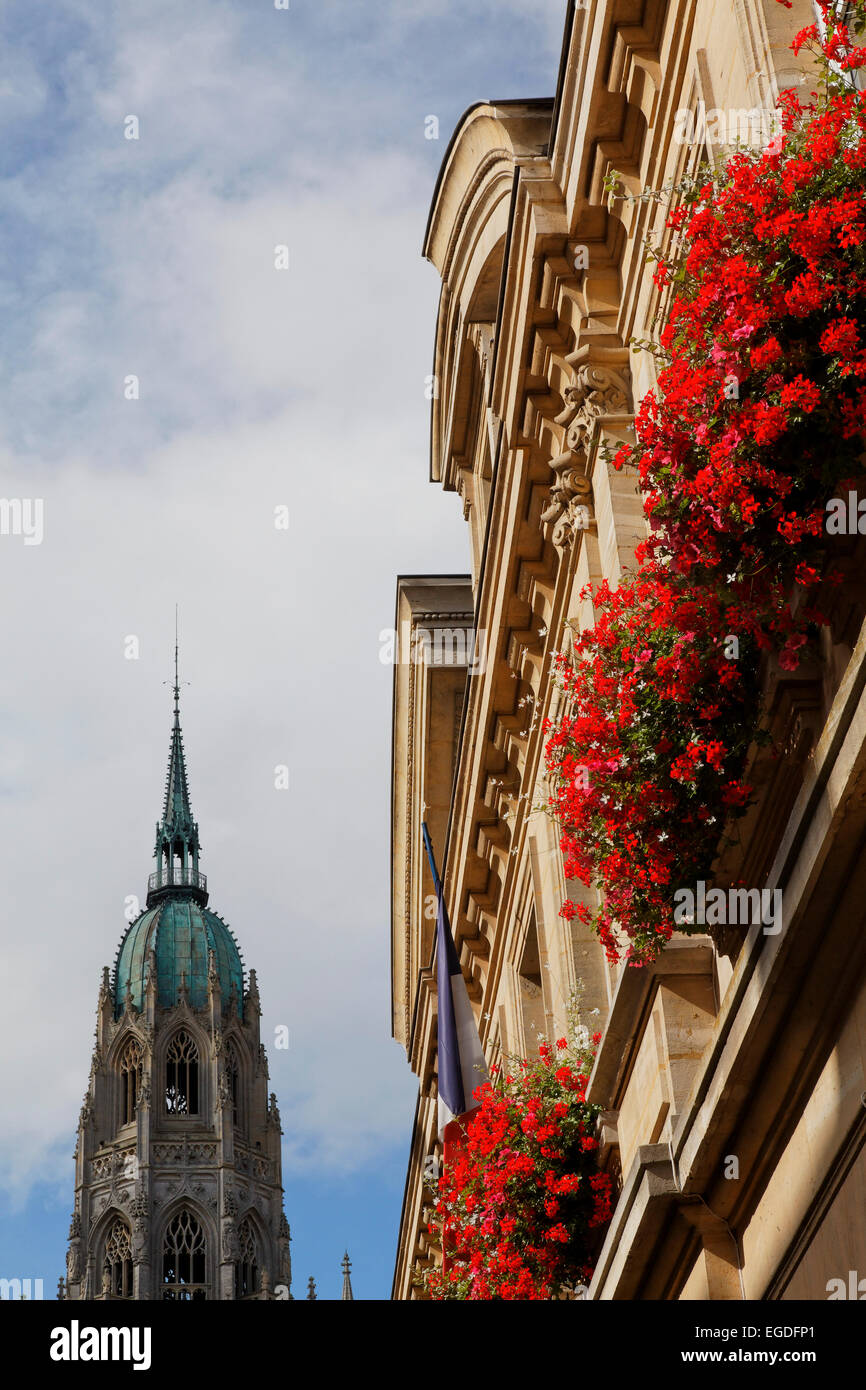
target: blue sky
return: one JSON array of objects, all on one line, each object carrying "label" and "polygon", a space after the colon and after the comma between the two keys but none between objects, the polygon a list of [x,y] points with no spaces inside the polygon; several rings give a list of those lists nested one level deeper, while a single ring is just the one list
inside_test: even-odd
[{"label": "blue sky", "polygon": [[[358,1298],[388,1297],[416,1083],[389,1032],[388,834],[391,671],[379,663],[379,631],[391,625],[396,573],[465,570],[469,551],[458,503],[428,484],[426,376],[431,366],[438,280],[419,254],[436,173],[455,120],[472,101],[553,94],[566,0],[292,0],[288,13],[263,0],[150,0],[139,5],[91,0],[5,0],[0,9],[0,496],[44,499],[43,544],[0,536],[0,833],[5,852],[0,968],[9,995],[0,1020],[0,1276],[43,1278],[49,1296],[62,1269],[73,1187],[74,1130],[87,1078],[100,967],[114,962],[127,895],[144,892],[167,755],[174,602],[181,604],[184,724],[194,810],[200,822],[213,905],[231,924],[261,985],[265,1042],[280,1023],[290,1028],[290,1051],[268,1050],[284,1124],[284,1178],[298,1298],[312,1272],[324,1297],[340,1297],[342,1249],[350,1247]],[[274,765],[289,765],[290,791],[274,792]],[[274,506],[290,507],[289,533],[274,531]],[[274,245],[289,246],[290,270],[274,271]],[[423,138],[427,115],[440,117],[440,141]],[[123,399],[127,376],[139,378],[139,400]],[[137,116],[140,139],[124,139],[124,120]],[[124,659],[130,634],[139,639],[139,660]]]}]

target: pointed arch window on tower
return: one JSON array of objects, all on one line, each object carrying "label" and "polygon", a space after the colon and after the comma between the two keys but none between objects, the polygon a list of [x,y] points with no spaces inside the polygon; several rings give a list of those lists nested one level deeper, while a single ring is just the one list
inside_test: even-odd
[{"label": "pointed arch window on tower", "polygon": [[125,1125],[135,1121],[136,1107],[141,1088],[142,1050],[135,1038],[129,1038],[122,1051],[120,1061],[121,1124]]},{"label": "pointed arch window on tower", "polygon": [[238,1300],[257,1296],[261,1288],[260,1272],[258,1267],[255,1229],[251,1220],[248,1216],[242,1223],[239,1230],[239,1257],[236,1265],[235,1284],[235,1295]]},{"label": "pointed arch window on tower", "polygon": [[182,1301],[205,1300],[207,1296],[206,1275],[206,1240],[200,1224],[191,1211],[182,1208],[173,1218],[166,1229],[163,1245],[163,1301]]},{"label": "pointed arch window on tower", "polygon": [[165,1102],[167,1114],[188,1116],[199,1114],[199,1064],[198,1051],[194,1040],[184,1028],[171,1039],[166,1056],[166,1073]]},{"label": "pointed arch window on tower", "polygon": [[118,1218],[112,1225],[106,1238],[103,1265],[103,1273],[108,1275],[107,1291],[110,1298],[133,1298],[133,1275],[131,1242],[129,1228],[122,1219]]}]

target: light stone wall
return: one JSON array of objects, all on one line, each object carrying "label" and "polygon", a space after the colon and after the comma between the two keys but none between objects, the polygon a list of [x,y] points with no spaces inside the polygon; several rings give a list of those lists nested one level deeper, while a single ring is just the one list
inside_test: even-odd
[{"label": "light stone wall", "polygon": [[[588,1296],[599,1299],[789,1297],[793,1287],[822,1298],[840,1229],[862,1230],[852,1206],[860,1196],[863,1020],[850,995],[866,978],[866,954],[845,903],[866,891],[851,868],[866,841],[866,714],[858,672],[866,676],[866,638],[829,681],[824,733],[798,776],[796,802],[776,795],[770,775],[732,872],[745,863],[769,885],[783,883],[792,914],[783,935],[726,942],[676,937],[655,967],[642,972],[609,964],[591,931],[558,915],[565,896],[596,906],[595,889],[564,881],[557,828],[540,807],[547,799],[542,721],[561,709],[550,660],[595,619],[585,584],[621,580],[646,529],[635,474],[611,470],[602,448],[629,439],[635,405],[655,383],[652,360],[628,350],[665,306],[646,266],[643,238],[663,235],[661,211],[651,202],[610,201],[603,180],[614,170],[632,193],[661,185],[724,150],[683,146],[674,136],[683,110],[770,108],[780,87],[810,82],[808,63],[787,51],[794,32],[813,19],[809,0],[785,9],[771,0],[650,0],[627,13],[613,0],[572,7],[555,100],[478,105],[468,112],[448,149],[423,248],[443,279],[433,365],[440,391],[432,406],[432,477],[462,499],[472,573],[461,581],[488,644],[485,673],[464,683],[460,722],[450,720],[443,678],[431,689],[395,671],[392,924],[394,1029],[420,1082],[392,1297],[415,1298],[414,1275],[439,1256],[427,1224],[434,1193],[424,1171],[436,1157],[436,979],[422,904],[430,889],[419,854],[420,820],[434,820],[452,929],[489,1062],[565,1028],[567,998],[580,981],[584,1021],[603,1033],[589,1094],[604,1107],[601,1158],[621,1190]],[[787,735],[800,740],[807,701],[773,677],[773,708]],[[435,576],[399,584],[398,615],[423,606]],[[520,973],[535,930],[540,993]]]}]

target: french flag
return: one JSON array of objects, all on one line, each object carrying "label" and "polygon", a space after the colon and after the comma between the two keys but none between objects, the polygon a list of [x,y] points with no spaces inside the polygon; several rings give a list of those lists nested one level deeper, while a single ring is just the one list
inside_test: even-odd
[{"label": "french flag", "polygon": [[438,1121],[439,1138],[446,1143],[446,1162],[448,1141],[457,1139],[460,1128],[457,1124],[480,1107],[472,1097],[475,1089],[490,1079],[488,1069],[450,928],[442,886],[436,868],[429,832],[425,822],[422,831],[438,899],[437,942]]}]

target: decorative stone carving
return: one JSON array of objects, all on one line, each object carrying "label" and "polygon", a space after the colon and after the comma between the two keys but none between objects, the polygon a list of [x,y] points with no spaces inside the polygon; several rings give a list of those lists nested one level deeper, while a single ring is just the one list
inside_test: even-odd
[{"label": "decorative stone carving", "polygon": [[143,1189],[140,1185],[132,1202],[131,1215],[133,1219],[133,1229],[132,1248],[133,1260],[138,1263],[145,1259],[147,1254],[149,1211],[147,1198]]},{"label": "decorative stone carving", "polygon": [[208,1195],[208,1189],[200,1182],[192,1182],[188,1175],[181,1179],[176,1179],[166,1184],[166,1193],[172,1198],[186,1195],[202,1202],[206,1201],[212,1205],[212,1200]]},{"label": "decorative stone carving", "polygon": [[108,1207],[115,1207],[120,1209],[129,1207],[131,1196],[130,1191],[112,1183],[111,1188],[100,1197],[97,1212],[94,1216],[94,1222]]},{"label": "decorative stone carving", "polygon": [[280,1212],[280,1217],[278,1237],[278,1282],[290,1288],[291,1282],[291,1256],[290,1245],[291,1239],[290,1228],[284,1213]]},{"label": "decorative stone carving", "polygon": [[187,1161],[197,1162],[201,1161],[210,1162],[215,1161],[217,1152],[217,1147],[215,1143],[199,1142],[193,1142],[186,1145]]},{"label": "decorative stone carving", "polygon": [[145,991],[155,996],[157,989],[157,965],[155,952],[152,947],[148,952],[146,960],[146,968]]},{"label": "decorative stone carving", "polygon": [[153,1145],[153,1156],[155,1160],[162,1163],[171,1162],[182,1162],[184,1155],[184,1147],[183,1143],[161,1143]]},{"label": "decorative stone carving", "polygon": [[94,1277],[94,1270],[95,1258],[91,1250],[87,1260],[83,1285],[81,1292],[81,1300],[86,1301],[92,1298],[95,1280]]},{"label": "decorative stone carving", "polygon": [[77,1240],[71,1242],[66,1256],[67,1276],[68,1283],[77,1282],[80,1276],[80,1242]]},{"label": "decorative stone carving", "polygon": [[232,1098],[231,1089],[225,1069],[221,1063],[219,1072],[218,1089],[218,1100],[219,1108],[224,1110],[228,1108],[232,1105]]},{"label": "decorative stone carving", "polygon": [[148,1218],[148,1202],[143,1190],[140,1186],[137,1191],[132,1205],[131,1212],[135,1223],[136,1229],[141,1229],[146,1226]]},{"label": "decorative stone carving", "polygon": [[239,1242],[235,1222],[230,1219],[223,1224],[222,1241],[223,1256],[224,1260],[233,1261],[239,1257]]},{"label": "decorative stone carving", "polygon": [[630,413],[630,380],[625,350],[607,349],[612,361],[587,360],[587,349],[582,348],[569,359],[575,369],[575,380],[564,392],[565,407],[554,422],[565,427],[564,449],[551,463],[554,474],[550,503],[542,515],[542,523],[554,525],[552,540],[560,547],[568,545],[577,531],[588,529],[593,520],[591,479],[588,475],[593,435],[599,420],[607,416],[622,416]]}]

